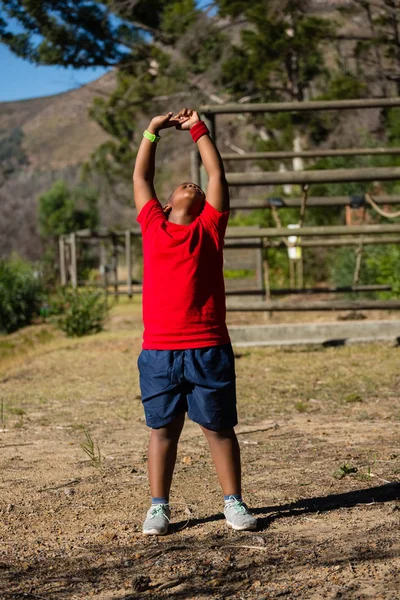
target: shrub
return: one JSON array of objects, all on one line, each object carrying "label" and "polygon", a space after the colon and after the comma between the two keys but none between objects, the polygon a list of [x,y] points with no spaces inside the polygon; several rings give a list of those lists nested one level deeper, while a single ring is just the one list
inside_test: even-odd
[{"label": "shrub", "polygon": [[[386,246],[370,246],[364,247],[362,257],[359,281],[359,285],[384,284],[392,285],[392,292],[381,292],[377,295],[383,299],[400,297],[400,248],[396,245],[388,245]],[[336,253],[331,273],[334,283],[339,286],[347,286],[352,284],[356,258],[354,250],[344,249],[340,249]]]},{"label": "shrub", "polygon": [[10,333],[20,328],[31,324],[34,318],[38,316],[43,298],[42,284],[38,275],[31,264],[15,255],[10,258],[0,260],[0,333]]},{"label": "shrub", "polygon": [[68,337],[78,337],[102,331],[108,315],[109,310],[106,299],[103,292],[87,288],[79,290],[72,288],[65,288],[60,290],[56,296],[51,300],[50,307],[50,313],[57,316],[54,320],[60,329],[65,332]]}]

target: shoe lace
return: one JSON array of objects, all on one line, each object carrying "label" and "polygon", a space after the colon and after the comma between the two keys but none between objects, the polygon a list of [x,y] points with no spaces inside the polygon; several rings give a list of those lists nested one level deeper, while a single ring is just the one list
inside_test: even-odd
[{"label": "shoe lace", "polygon": [[231,496],[229,500],[229,506],[232,507],[236,514],[240,513],[241,514],[247,514],[247,508],[243,501],[238,500],[235,498]]},{"label": "shoe lace", "polygon": [[170,520],[166,514],[164,507],[165,506],[161,504],[153,506],[150,513],[150,518],[155,518],[158,516],[162,516],[166,518],[169,523],[170,521]]}]

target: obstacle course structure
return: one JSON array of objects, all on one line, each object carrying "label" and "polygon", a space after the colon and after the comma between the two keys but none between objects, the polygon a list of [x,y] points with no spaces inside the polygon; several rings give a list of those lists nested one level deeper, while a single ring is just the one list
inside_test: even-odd
[{"label": "obstacle course structure", "polygon": [[[362,248],[369,244],[400,244],[400,223],[326,226],[304,227],[305,211],[317,206],[359,208],[363,206],[389,218],[399,216],[400,212],[386,212],[381,206],[400,204],[400,196],[374,196],[365,193],[355,196],[311,197],[312,184],[321,183],[388,181],[400,180],[400,167],[317,170],[281,172],[274,171],[250,172],[226,172],[229,186],[247,186],[300,185],[302,192],[301,198],[270,197],[264,201],[244,203],[232,202],[232,210],[266,209],[272,211],[275,223],[275,228],[249,227],[228,227],[225,246],[227,253],[253,250],[257,286],[252,288],[228,290],[226,294],[237,298],[235,302],[228,302],[228,310],[286,311],[321,310],[400,309],[400,300],[383,301],[377,300],[306,302],[272,302],[272,297],[288,294],[301,294],[358,292],[391,290],[389,285],[359,286],[358,279]],[[103,288],[117,298],[121,293],[130,296],[140,289],[140,282],[133,279],[132,239],[140,235],[138,228],[122,232],[101,232],[80,231],[60,238],[60,271],[62,284],[70,282],[75,286],[86,283],[77,281],[77,243],[99,244]],[[302,260],[289,260],[291,280],[289,288],[272,290],[269,281],[268,250],[274,248],[291,249],[300,254],[302,248],[356,246],[358,270],[350,287],[303,288]],[[221,114],[271,113],[400,107],[400,98],[380,98],[360,100],[291,102],[283,103],[207,105],[200,110],[213,138],[217,137],[217,116]],[[263,159],[280,160],[287,158],[311,158],[323,156],[399,155],[400,148],[351,148],[353,149],[313,150],[298,152],[278,152],[222,153],[223,160],[238,162]],[[288,207],[300,207],[299,227],[295,230],[281,226],[278,211]],[[195,183],[206,185],[198,151],[193,151],[191,155],[192,178]],[[126,256],[126,281],[118,281],[118,255],[122,251]],[[257,301],[244,303],[237,300],[244,296],[258,296]]]}]

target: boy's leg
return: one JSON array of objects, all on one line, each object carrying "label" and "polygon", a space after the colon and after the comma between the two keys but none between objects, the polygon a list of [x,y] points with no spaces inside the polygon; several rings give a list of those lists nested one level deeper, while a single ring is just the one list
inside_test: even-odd
[{"label": "boy's leg", "polygon": [[152,498],[159,497],[168,498],[169,494],[177,455],[177,447],[179,439],[183,426],[185,418],[185,413],[183,412],[166,426],[156,429],[152,429],[150,439],[148,450],[148,469]]},{"label": "boy's leg", "polygon": [[219,431],[213,431],[201,426],[209,444],[211,453],[217,472],[218,477],[223,491],[225,503],[224,512],[227,524],[235,530],[254,530],[257,526],[257,520],[249,511],[241,496],[241,471],[240,450],[236,435],[233,428]]},{"label": "boy's leg", "polygon": [[240,450],[236,435],[233,428],[220,431],[213,431],[202,426],[201,428],[209,444],[212,458],[215,465],[219,481],[223,491],[224,496],[241,495],[241,469]]},{"label": "boy's leg", "polygon": [[169,495],[176,459],[178,442],[183,426],[186,413],[182,412],[172,422],[165,426],[151,431],[148,453],[148,469],[152,498],[152,504],[147,514],[143,527],[143,533],[149,535],[163,535],[167,533],[170,521]]}]

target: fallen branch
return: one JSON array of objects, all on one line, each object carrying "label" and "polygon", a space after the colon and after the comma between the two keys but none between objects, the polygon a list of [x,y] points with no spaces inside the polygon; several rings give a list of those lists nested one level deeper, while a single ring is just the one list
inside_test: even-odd
[{"label": "fallen branch", "polygon": [[280,426],[275,422],[271,422],[265,423],[264,421],[265,424],[260,423],[256,425],[245,426],[238,426],[236,430],[235,430],[237,435],[243,435],[245,434],[258,432],[265,431],[272,429],[276,429]]},{"label": "fallen branch", "polygon": [[240,545],[224,545],[223,548],[241,548],[258,550],[263,551],[268,551],[269,549],[265,547],[261,546]]},{"label": "fallen branch", "polygon": [[81,479],[76,479],[71,481],[70,481],[63,484],[60,484],[56,486],[48,487],[39,489],[38,492],[40,492],[54,490],[60,489],[67,486],[77,484],[81,482]]},{"label": "fallen branch", "polygon": [[182,578],[178,578],[164,583],[158,586],[157,589],[157,590],[161,590],[168,589],[174,587],[178,585],[183,581]]}]

